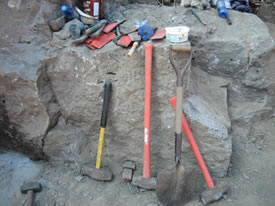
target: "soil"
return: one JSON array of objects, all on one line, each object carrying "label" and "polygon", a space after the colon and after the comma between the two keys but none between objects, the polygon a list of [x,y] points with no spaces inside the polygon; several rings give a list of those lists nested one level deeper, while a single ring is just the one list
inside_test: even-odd
[{"label": "soil", "polygon": [[[1,190],[0,197],[1,201],[0,206],[15,205],[24,205],[25,195],[21,194],[19,186],[23,183],[23,179],[33,181],[38,181],[42,184],[43,188],[42,192],[36,194],[35,206],[74,205],[76,206],[85,205],[108,206],[107,205],[117,206],[121,205],[126,206],[146,206],[150,203],[154,203],[160,205],[154,191],[149,191],[138,188],[130,183],[126,183],[121,180],[121,176],[116,176],[112,182],[100,182],[80,175],[81,166],[74,163],[52,164],[45,162],[33,162],[23,155],[9,152],[0,154],[0,184]],[[268,121],[259,123],[258,130],[266,131],[265,135],[262,140],[248,139],[243,138],[242,128],[235,127],[236,134],[233,139],[233,151],[231,165],[228,177],[221,179],[215,179],[215,182],[225,181],[230,187],[230,192],[219,201],[211,205],[216,206],[241,206],[245,205],[256,206],[269,206],[274,204],[275,200],[275,161],[275,141],[274,137],[275,129],[275,116]],[[112,169],[113,173],[120,174],[122,169],[111,162],[107,162],[108,166]],[[192,202],[185,205],[187,206],[201,206],[197,195]]]}]

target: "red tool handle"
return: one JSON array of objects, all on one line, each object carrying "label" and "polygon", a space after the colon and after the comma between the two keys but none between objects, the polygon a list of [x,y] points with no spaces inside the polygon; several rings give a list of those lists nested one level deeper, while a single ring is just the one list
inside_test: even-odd
[{"label": "red tool handle", "polygon": [[[182,124],[184,132],[187,138],[192,149],[199,166],[203,174],[205,180],[207,184],[209,189],[213,188],[214,186],[213,180],[212,179],[210,175],[203,159],[196,142],[189,127],[188,123],[185,118],[184,113],[182,119]],[[175,111],[176,109],[176,97],[174,97],[169,100]]]},{"label": "red tool handle", "polygon": [[145,85],[144,106],[144,151],[143,172],[143,177],[146,178],[150,178],[151,176],[151,167],[150,146],[150,128],[151,114],[150,116],[151,110],[151,88],[152,68],[152,58],[153,44],[147,43],[149,44],[145,44]]}]

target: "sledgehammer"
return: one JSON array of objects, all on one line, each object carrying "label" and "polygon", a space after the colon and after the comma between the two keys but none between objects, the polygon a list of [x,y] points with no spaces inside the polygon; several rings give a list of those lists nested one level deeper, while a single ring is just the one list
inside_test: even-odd
[{"label": "sledgehammer", "polygon": [[104,95],[102,112],[101,116],[100,131],[97,156],[96,164],[96,168],[88,167],[83,167],[81,171],[82,175],[90,176],[92,178],[98,180],[107,181],[111,181],[112,179],[112,172],[107,168],[101,168],[102,151],[103,151],[104,140],[105,128],[107,124],[108,109],[110,100],[112,84],[108,79],[105,83],[104,88]]},{"label": "sledgehammer", "polygon": [[27,194],[28,196],[26,203],[23,205],[28,206],[33,206],[34,200],[34,192],[40,192],[42,190],[41,185],[40,183],[36,182],[28,182],[30,183],[25,183],[20,187],[21,191],[23,194]]},{"label": "sledgehammer", "polygon": [[156,178],[152,177],[151,176],[151,158],[150,145],[151,123],[151,92],[152,70],[152,62],[153,44],[151,43],[147,43],[144,45],[145,51],[145,71],[144,102],[144,149],[143,170],[143,176],[134,176],[133,179],[132,183],[137,186],[150,190],[156,189]]}]

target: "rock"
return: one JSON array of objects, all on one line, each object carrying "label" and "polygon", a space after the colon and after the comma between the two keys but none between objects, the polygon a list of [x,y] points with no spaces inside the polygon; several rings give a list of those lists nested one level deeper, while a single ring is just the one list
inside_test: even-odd
[{"label": "rock", "polygon": [[147,206],[158,206],[158,204],[154,203],[151,203],[147,204]]},{"label": "rock", "polygon": [[83,198],[84,196],[85,198],[89,196],[90,193],[88,192],[84,192],[83,194]]},{"label": "rock", "polygon": [[[55,96],[48,82],[48,78],[45,72],[45,65],[40,62],[43,55],[38,50],[36,54],[32,54],[33,60],[27,63],[19,62],[26,58],[28,59],[30,54],[27,52],[22,54],[20,58],[14,56],[13,54],[9,55],[1,55],[0,59],[4,57],[5,61],[0,70],[0,83],[1,111],[3,120],[6,120],[0,126],[2,132],[9,134],[10,135],[2,135],[6,140],[7,144],[14,148],[21,150],[33,156],[37,159],[42,158],[43,154],[42,153],[43,140],[48,130],[55,125],[59,116],[59,108],[55,98]],[[29,64],[38,66],[30,68]]]},{"label": "rock", "polygon": [[134,184],[136,186],[149,190],[155,190],[156,188],[157,183],[157,179],[153,177],[149,178],[144,178],[143,176],[139,176],[135,175],[133,177],[132,184]]},{"label": "rock", "polygon": [[202,155],[211,174],[214,174],[221,177],[226,175],[229,166],[231,154],[232,153],[231,138],[228,133],[231,126],[231,123],[228,115],[227,100],[227,86],[228,82],[221,78],[211,76],[204,72],[194,67],[191,71],[188,83],[187,81],[185,92],[187,97],[184,100],[184,110],[190,120],[190,126],[195,138],[198,137],[197,141]]},{"label": "rock", "polygon": [[83,178],[83,176],[78,176],[74,178],[79,182],[81,182]]},{"label": "rock", "polygon": [[50,131],[44,139],[44,145],[43,150],[48,159],[52,161],[81,161],[81,156],[83,152],[83,145],[86,145],[87,140],[85,136],[79,128],[64,124],[64,122],[60,121],[59,122],[59,123],[55,128]]},{"label": "rock", "polygon": [[48,22],[50,29],[54,32],[56,32],[62,29],[65,24],[65,17],[63,16],[60,17],[56,19],[50,20]]},{"label": "rock", "polygon": [[264,80],[263,70],[253,66],[251,67],[250,67],[243,80],[242,81],[243,84],[247,86],[253,87],[259,89],[265,89],[266,87]]},{"label": "rock", "polygon": [[62,30],[58,32],[54,32],[53,34],[53,38],[57,38],[63,40],[65,40],[71,37],[70,29],[71,25],[76,25],[78,27],[84,26],[82,25],[84,24],[77,19],[74,19],[66,23]]}]

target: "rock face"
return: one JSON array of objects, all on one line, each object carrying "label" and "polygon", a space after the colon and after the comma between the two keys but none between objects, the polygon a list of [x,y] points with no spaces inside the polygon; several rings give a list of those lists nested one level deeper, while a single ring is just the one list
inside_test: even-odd
[{"label": "rock face", "polygon": [[202,71],[197,68],[193,68],[191,72],[187,86],[187,93],[188,97],[186,97],[184,110],[188,115],[191,129],[195,137],[199,137],[197,140],[202,154],[206,161],[206,163],[210,169],[210,172],[220,176],[225,176],[229,164],[232,151],[232,147],[231,138],[229,134],[231,123],[228,115],[227,100],[227,88],[228,82],[224,79],[210,75]]},{"label": "rock face", "polygon": [[[85,162],[94,161],[96,157],[102,104],[103,87],[105,80],[110,79],[113,83],[113,87],[103,152],[103,160],[121,163],[127,159],[135,160],[138,169],[142,167],[143,147],[144,55],[143,42],[139,47],[133,57],[129,58],[126,50],[116,46],[112,43],[97,51],[90,50],[84,46],[72,46],[69,39],[55,38],[48,44],[53,36],[46,25],[49,14],[42,8],[57,8],[57,4],[43,2],[28,12],[28,24],[40,29],[28,33],[26,28],[27,34],[19,38],[13,28],[5,27],[10,35],[7,42],[5,35],[1,33],[0,95],[1,99],[0,108],[0,130],[1,140],[7,145],[25,145],[26,151],[34,151],[41,156],[45,155],[51,161],[72,161]],[[185,24],[191,28],[189,37],[193,47],[192,68],[185,77],[184,110],[192,131],[197,141],[210,172],[218,176],[226,176],[232,151],[231,130],[232,122],[249,125],[256,115],[260,115],[263,120],[267,114],[274,110],[274,72],[272,66],[274,62],[274,43],[264,23],[254,15],[230,12],[233,24],[229,26],[217,16],[215,9],[198,13],[211,28],[212,32],[200,24],[188,11],[170,7],[159,7],[144,5],[130,5],[129,7],[115,10],[113,16],[120,19],[123,15],[128,19],[121,27],[131,27],[140,16],[140,11],[149,18],[149,23],[160,28]],[[156,172],[174,163],[174,128],[175,114],[168,100],[175,95],[176,76],[169,62],[168,54],[169,42],[165,40],[160,42],[154,42],[152,85],[151,139],[152,171]],[[189,144],[184,139],[183,156],[185,164],[195,163]],[[15,16],[26,12],[23,8],[22,13],[18,12]],[[4,14],[6,5],[1,10]]]},{"label": "rock face", "polygon": [[[16,29],[22,32],[14,32],[13,28],[3,22],[4,18],[1,18],[1,25],[3,25],[1,32],[1,41],[0,59],[1,63],[0,72],[0,82],[1,110],[1,138],[5,143],[5,147],[15,147],[25,151],[31,153],[34,158],[41,158],[43,155],[42,149],[43,145],[43,139],[50,128],[54,127],[59,115],[59,109],[53,93],[46,73],[44,60],[46,52],[42,47],[50,40],[51,34],[46,23],[46,18],[49,11],[45,11],[45,6],[48,10],[53,5],[33,2],[29,2],[20,6],[20,11],[8,7],[8,1],[1,2],[1,15],[8,17],[4,21],[10,22],[14,25],[17,25]],[[10,11],[14,15],[7,15]],[[25,18],[20,18],[22,14]]]},{"label": "rock face", "polygon": [[85,153],[83,156],[84,149],[87,145],[87,140],[85,136],[82,132],[81,129],[70,125],[66,125],[66,124],[62,118],[60,118],[58,125],[48,133],[46,137],[44,139],[44,144],[43,151],[48,158],[52,161],[62,161],[73,162],[75,161],[80,162],[87,161],[87,158],[85,158]]}]

